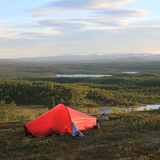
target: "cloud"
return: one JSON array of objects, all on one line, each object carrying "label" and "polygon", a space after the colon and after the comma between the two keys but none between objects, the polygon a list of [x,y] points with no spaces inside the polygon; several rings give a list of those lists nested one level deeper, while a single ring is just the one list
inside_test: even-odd
[{"label": "cloud", "polygon": [[60,14],[56,12],[58,11],[62,11],[60,12],[69,11],[82,11],[94,9],[105,8],[111,6],[119,6],[125,3],[131,3],[135,1],[136,0],[62,0],[58,1],[53,1],[44,5],[41,7],[28,10],[25,12],[28,12],[32,14],[32,17],[43,17],[47,15],[50,15],[55,14],[53,15]]},{"label": "cloud", "polygon": [[39,7],[41,8],[36,8],[25,11],[28,12],[33,16],[30,17],[35,18],[43,18],[47,16],[48,15],[54,15],[55,14],[56,16],[57,12],[55,10],[46,8],[44,7]]},{"label": "cloud", "polygon": [[[155,28],[153,31],[152,28],[125,28],[121,29],[117,29],[97,30],[83,30],[71,32],[62,36],[58,36],[58,34],[46,34],[42,32],[37,33],[25,33],[32,38],[21,38],[17,39],[0,37],[0,57],[22,57],[43,56],[48,56],[64,54],[91,54],[95,53],[99,54],[116,53],[141,53],[148,50],[149,48],[149,52],[157,53],[160,49],[159,45],[160,43],[160,28]],[[52,28],[47,28],[46,26],[45,31],[50,30],[52,31]]]},{"label": "cloud", "polygon": [[57,30],[52,30],[54,29],[47,27],[49,28],[44,28],[46,29],[42,32],[24,32],[19,35],[19,38],[20,36],[22,40],[25,36],[26,39],[31,39],[36,41],[38,39],[39,41],[43,40],[41,41],[46,40],[47,40],[46,42],[51,39],[52,39],[54,38],[52,37],[57,38],[57,36],[64,34],[62,33]]},{"label": "cloud", "polygon": [[140,53],[149,53],[160,54],[160,49],[154,48],[148,48],[144,49],[142,49],[141,48]]},{"label": "cloud", "polygon": [[144,21],[142,24],[142,22],[136,25],[142,26],[142,25],[146,27],[151,27],[155,28],[156,27],[160,28],[160,20],[148,20]]},{"label": "cloud", "polygon": [[[63,42],[67,44],[69,42],[73,42],[77,44],[80,42],[85,44],[92,43],[94,42],[93,49],[100,44],[104,44],[103,48],[105,48],[109,45],[114,46],[115,44],[117,45],[121,44],[126,48],[128,44],[134,46],[134,43],[142,45],[144,48],[147,44],[143,42],[147,42],[151,45],[155,43],[156,44],[160,42],[159,38],[160,36],[160,28],[155,28],[153,31],[152,28],[130,28],[126,29],[119,29],[99,30],[83,30],[72,32],[67,33],[69,34],[65,34],[62,36],[60,36],[52,34],[48,35],[42,32],[35,33],[29,32],[23,34],[31,34],[29,35],[33,38],[32,39],[22,38],[17,39],[9,38],[0,38],[0,46],[8,46],[6,45],[13,46],[13,47],[17,45],[18,49],[21,46],[27,45],[44,43],[51,42],[57,42],[61,45],[60,41],[61,42]],[[41,39],[38,38],[42,35]],[[40,44],[39,47],[41,47]]]},{"label": "cloud", "polygon": [[5,37],[10,37],[2,33],[2,29],[0,29],[0,38]]},{"label": "cloud", "polygon": [[99,54],[127,52],[141,52],[146,51],[157,53],[160,49],[159,45],[160,43],[159,36],[160,38],[160,21],[156,20],[150,20],[146,15],[150,13],[149,11],[141,9],[136,9],[124,8],[123,4],[135,2],[137,0],[56,0],[50,0],[50,3],[47,3],[38,8],[34,8],[27,11],[32,17],[28,17],[21,15],[11,21],[6,19],[1,21],[0,30],[0,57],[14,54],[15,56],[28,57],[39,55],[77,54],[91,54],[95,53]]},{"label": "cloud", "polygon": [[150,13],[150,11],[135,9],[128,9],[112,8],[107,8],[103,9],[103,8],[98,10],[94,13],[98,15],[97,16],[103,15],[111,17],[131,17],[142,16]]},{"label": "cloud", "polygon": [[73,20],[59,19],[50,19],[46,20],[39,21],[37,22],[41,25],[50,27],[62,30],[63,32],[63,30],[67,31],[71,31],[81,29],[85,27],[85,24],[83,24],[79,22],[74,22]]},{"label": "cloud", "polygon": [[[47,19],[41,20],[37,22],[40,26],[51,27],[55,30],[55,29],[60,31],[58,32],[62,32],[66,31],[66,32],[78,30],[99,29],[110,29],[110,27],[126,27],[132,25],[130,24],[133,24],[128,21],[127,21],[126,17],[136,17],[145,15],[150,13],[149,11],[137,9],[130,9],[114,8],[121,5],[125,3],[130,3],[136,1],[134,0],[61,0],[59,1],[53,1],[44,5],[41,7],[30,10],[27,11],[33,14],[31,15],[36,17],[38,16],[42,17],[43,16],[50,16],[50,19]],[[75,15],[78,15],[77,19],[75,19]]]},{"label": "cloud", "polygon": [[135,17],[144,15],[149,13],[149,11],[134,9],[123,9],[117,8],[119,9],[113,8],[102,8],[104,9],[92,10],[92,15],[89,14],[88,17],[86,14],[86,17],[82,16],[84,18],[79,17],[75,19],[75,18],[68,17],[71,19],[51,19],[38,21],[39,25],[51,27],[58,30],[72,31],[80,29],[100,29],[110,27],[125,27],[130,25],[131,23],[128,21],[127,21],[126,17]]},{"label": "cloud", "polygon": [[130,3],[135,1],[133,0],[62,0],[60,1],[54,1],[47,4],[46,3],[46,7],[52,7],[56,9],[57,9],[61,8],[59,9],[72,10],[82,10],[95,8],[99,8],[106,7],[114,5],[118,5],[118,6],[123,4],[126,3]]}]

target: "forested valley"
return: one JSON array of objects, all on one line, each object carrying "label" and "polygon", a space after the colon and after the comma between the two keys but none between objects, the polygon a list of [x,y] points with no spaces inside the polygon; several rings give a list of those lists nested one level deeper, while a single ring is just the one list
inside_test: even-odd
[{"label": "forested valley", "polygon": [[[75,64],[35,63],[9,62],[0,62],[0,144],[1,150],[0,155],[0,159],[22,160],[39,159],[37,160],[66,159],[104,159],[139,160],[160,159],[160,145],[159,141],[160,137],[160,108],[156,109],[139,111],[134,110],[135,107],[147,104],[160,104],[160,63],[153,62],[143,63],[79,63]],[[93,114],[102,115],[99,111],[99,107],[112,108],[112,112],[107,114],[110,119],[97,120],[97,124],[101,128],[83,131],[85,137],[73,136],[69,134],[61,134],[44,137],[35,138],[30,135],[26,137],[25,131],[23,126],[59,104],[62,103],[72,108],[93,116]],[[105,75],[109,74],[113,76],[95,77],[56,77],[56,74],[80,74]],[[134,107],[131,110],[127,110],[130,106]],[[131,72],[135,74],[122,73],[124,72]]]},{"label": "forested valley", "polygon": [[[49,106],[53,98],[56,104],[63,103],[75,109],[78,109],[102,106],[106,105],[111,106],[121,106],[119,107],[137,106],[141,104],[147,104],[160,103],[160,77],[159,73],[160,67],[159,63],[136,64],[132,63],[120,63],[92,64],[88,63],[88,64],[83,63],[77,64],[45,64],[22,63],[5,62],[1,63],[0,76],[0,99],[5,101],[7,103],[11,103],[13,100],[17,105],[32,104],[36,104]],[[55,73],[68,74],[80,73],[93,74],[111,74],[114,76],[96,77],[83,77],[73,78],[55,77]],[[135,71],[136,68],[139,73],[135,74],[123,74],[122,71]]]}]

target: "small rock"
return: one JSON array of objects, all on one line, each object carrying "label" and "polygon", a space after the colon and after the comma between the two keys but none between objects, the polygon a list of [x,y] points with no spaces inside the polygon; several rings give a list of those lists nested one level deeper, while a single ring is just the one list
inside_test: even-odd
[{"label": "small rock", "polygon": [[108,114],[104,113],[101,115],[91,115],[94,117],[100,120],[110,120],[111,118]]},{"label": "small rock", "polygon": [[23,141],[30,141],[31,139],[27,137],[26,137],[21,140]]},{"label": "small rock", "polygon": [[102,116],[110,116],[106,113],[102,113],[101,117]]}]

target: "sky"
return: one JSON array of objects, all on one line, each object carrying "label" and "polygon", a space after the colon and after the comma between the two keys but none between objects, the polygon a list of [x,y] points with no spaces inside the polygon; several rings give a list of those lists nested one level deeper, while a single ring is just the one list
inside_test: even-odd
[{"label": "sky", "polygon": [[0,2],[0,59],[23,58],[35,57],[42,56],[40,57],[63,55],[67,54],[74,55],[106,54],[119,53],[147,53],[160,54],[160,12],[159,8],[160,4],[160,0],[81,0],[28,0],[24,1],[20,0],[4,0]]}]

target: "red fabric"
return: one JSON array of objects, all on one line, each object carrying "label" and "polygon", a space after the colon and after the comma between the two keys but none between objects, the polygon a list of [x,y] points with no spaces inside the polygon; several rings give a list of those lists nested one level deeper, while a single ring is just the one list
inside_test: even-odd
[{"label": "red fabric", "polygon": [[55,107],[42,115],[31,121],[25,125],[27,133],[31,133],[34,137],[45,136],[55,134],[68,133],[72,133],[72,128],[71,130],[72,122],[74,122],[77,129],[81,131],[86,130],[93,128],[93,125],[96,125],[96,118],[89,116],[73,109],[62,104],[60,104]]},{"label": "red fabric", "polygon": [[72,132],[71,128],[72,124],[70,117],[70,116],[67,109],[65,105],[61,104],[58,105],[52,109],[40,116],[30,122],[26,124],[26,128],[30,131],[32,135],[36,137],[50,135],[54,134],[67,133],[72,133]]},{"label": "red fabric", "polygon": [[94,117],[92,117],[81,112],[75,110],[69,107],[67,107],[69,111],[71,117],[72,123],[73,121],[75,125],[78,130],[81,131],[91,129],[93,128],[93,125],[96,125],[96,118]]}]

